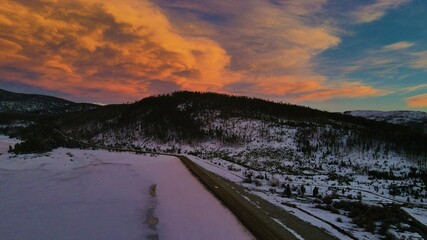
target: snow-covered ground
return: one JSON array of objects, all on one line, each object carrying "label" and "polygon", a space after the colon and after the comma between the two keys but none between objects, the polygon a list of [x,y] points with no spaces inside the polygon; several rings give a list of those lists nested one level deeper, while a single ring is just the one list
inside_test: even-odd
[{"label": "snow-covered ground", "polygon": [[420,223],[424,223],[422,224],[427,225],[427,209],[421,208],[401,208],[405,211],[420,222]]},{"label": "snow-covered ground", "polygon": [[9,146],[13,147],[15,144],[21,142],[17,139],[7,137],[9,136],[0,135],[0,154],[7,153],[9,149]]},{"label": "snow-covered ground", "polygon": [[[321,196],[336,195],[339,199],[351,201],[360,195],[362,202],[368,205],[377,206],[390,203],[407,203],[406,197],[398,196],[390,196],[388,188],[389,184],[403,185],[401,186],[411,185],[415,186],[418,183],[412,183],[410,179],[390,181],[391,180],[370,179],[366,176],[362,175],[355,175],[351,177],[348,184],[333,180],[328,179],[328,175],[318,174],[320,175],[306,174],[295,175],[285,174],[274,174],[264,171],[255,171],[248,169],[243,166],[217,158],[208,160],[189,155],[187,156],[201,166],[208,170],[224,177],[232,181],[240,184],[253,193],[278,206],[300,218],[326,231],[340,239],[350,239],[348,236],[344,235],[331,225],[333,225],[359,239],[369,240],[382,238],[382,236],[368,232],[354,224],[351,218],[342,213],[340,214],[333,213],[316,207],[320,200],[312,197],[314,187],[318,188]],[[420,239],[418,233],[409,231],[404,232],[391,228],[390,233],[399,239]],[[427,212],[421,208],[414,212],[407,210],[409,212],[423,223],[426,223]],[[288,184],[297,189],[292,191],[292,197],[283,197],[284,188],[282,184]],[[396,158],[388,163],[394,166],[403,166],[404,160]],[[247,172],[253,172],[253,183],[244,183]],[[423,206],[427,209],[427,204],[420,199],[410,199],[413,203]],[[306,194],[298,193],[301,186],[305,186]],[[341,175],[345,175],[345,173],[337,169],[337,174]],[[418,182],[420,189],[425,188],[422,184]],[[272,186],[272,181],[276,181],[276,186]],[[263,178],[255,178],[260,175]],[[422,191],[424,197],[425,192]]]},{"label": "snow-covered ground", "polygon": [[[130,132],[136,135],[128,139],[123,133],[104,133],[93,140],[95,144],[123,148],[149,151],[184,154],[203,167],[245,187],[253,193],[309,222],[314,225],[325,230],[340,239],[349,239],[341,230],[359,239],[380,239],[385,237],[384,233],[379,235],[378,230],[382,224],[381,220],[376,222],[377,230],[368,232],[366,228],[358,227],[345,210],[340,209],[338,213],[334,213],[324,207],[331,207],[332,203],[325,203],[324,198],[330,197],[333,202],[361,202],[367,206],[385,206],[391,203],[427,208],[427,192],[424,183],[419,176],[423,159],[412,158],[380,146],[376,149],[342,148],[320,147],[309,154],[299,153],[298,132],[291,124],[278,123],[270,125],[259,120],[233,119],[226,123],[212,122],[212,128],[223,125],[226,132],[249,140],[247,144],[223,144],[215,140],[202,142],[193,145],[177,142],[160,143],[147,139],[141,139],[137,131]],[[390,226],[388,233],[397,236],[418,236],[416,230],[395,224]],[[333,130],[333,125],[324,130],[316,128],[302,139],[308,138],[312,147],[318,146],[322,139],[322,133]],[[285,185],[290,185],[292,192],[291,197],[284,196]],[[313,198],[313,191],[316,187],[320,196]],[[301,193],[301,187],[305,188],[305,193]],[[347,142],[344,136],[342,143]]]},{"label": "snow-covered ground", "polygon": [[[381,239],[392,230],[396,233],[403,230],[385,226],[380,236],[379,229],[384,221],[378,220],[373,228],[357,226],[354,222],[355,217],[347,218],[348,212],[341,211],[340,214],[333,215],[330,210],[332,202],[324,203],[322,198],[329,198],[336,202],[351,202],[360,201],[368,207],[393,204],[407,204],[411,206],[427,207],[427,190],[421,177],[425,168],[425,158],[421,156],[412,156],[396,150],[388,145],[370,141],[358,135],[357,131],[343,129],[340,124],[332,122],[326,125],[310,122],[305,126],[300,123],[281,119],[275,121],[241,118],[218,118],[219,112],[210,112],[195,116],[204,123],[206,133],[219,130],[223,135],[242,140],[235,143],[227,143],[223,138],[215,137],[198,142],[187,143],[186,141],[172,140],[165,142],[156,141],[146,136],[137,128],[103,131],[88,141],[98,145],[155,152],[186,154],[193,159],[200,159],[200,165],[243,186],[276,205],[291,204],[322,219],[316,226],[324,228],[324,224],[333,225],[359,239]],[[292,190],[292,197],[284,197],[283,192],[288,184]],[[341,239],[336,228],[332,227],[331,233]],[[301,218],[308,220],[310,215],[302,211]],[[318,189],[318,196],[313,197],[313,189]],[[303,186],[305,193],[299,192]]]},{"label": "snow-covered ground", "polygon": [[373,120],[380,121],[385,121],[390,123],[399,124],[405,124],[413,122],[422,123],[427,120],[427,113],[418,111],[376,111],[360,110],[355,111],[349,111],[344,113],[352,116],[361,117]]},{"label": "snow-covered ground", "polygon": [[[175,239],[254,239],[240,224],[231,212],[227,209],[193,177],[177,158],[162,156],[148,156],[125,153],[114,153],[106,151],[96,151],[65,149],[58,149],[44,155],[14,155],[6,153],[9,140],[5,139],[1,143],[0,170],[0,239],[60,239],[64,240],[71,239]],[[155,183],[157,187],[156,194],[150,194],[150,188]],[[147,219],[151,216],[155,220],[148,224]],[[157,225],[155,219],[159,220]]]}]

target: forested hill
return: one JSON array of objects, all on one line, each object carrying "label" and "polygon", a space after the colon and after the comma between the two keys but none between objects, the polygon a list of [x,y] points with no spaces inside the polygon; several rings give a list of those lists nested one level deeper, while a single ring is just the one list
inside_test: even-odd
[{"label": "forested hill", "polygon": [[[151,151],[185,153],[208,157],[219,157],[239,161],[246,161],[267,163],[273,161],[317,161],[321,159],[343,159],[355,155],[363,159],[380,158],[392,154],[401,156],[425,164],[427,153],[427,136],[422,132],[403,126],[361,118],[339,113],[332,113],[295,105],[273,102],[260,99],[212,93],[203,93],[184,91],[144,98],[136,103],[101,106],[88,111],[66,112],[39,119],[37,123],[22,131],[15,131],[11,133],[18,136],[31,143],[18,146],[17,152],[27,152],[39,148],[45,150],[64,145],[63,141],[51,131],[58,129],[71,137],[99,145]],[[55,136],[53,141],[51,136]]]},{"label": "forested hill", "polygon": [[267,155],[277,152],[308,158],[316,158],[325,154],[341,155],[355,151],[381,153],[396,152],[410,156],[426,156],[427,138],[425,134],[402,126],[360,118],[338,113],[332,113],[294,105],[274,102],[253,98],[224,95],[225,94],[189,92],[184,91],[170,94],[148,97],[132,104],[111,105],[84,112],[69,113],[55,120],[55,125],[71,136],[98,144],[113,146],[129,147],[139,149],[178,151],[184,150],[193,151],[205,150],[211,148],[233,148],[264,149]]},{"label": "forested hill", "polygon": [[34,113],[41,114],[56,113],[60,113],[72,111],[79,111],[96,108],[96,105],[83,103],[76,103],[63,99],[50,96],[34,94],[27,94],[10,92],[5,90],[0,89],[0,113],[16,114],[19,113]]}]

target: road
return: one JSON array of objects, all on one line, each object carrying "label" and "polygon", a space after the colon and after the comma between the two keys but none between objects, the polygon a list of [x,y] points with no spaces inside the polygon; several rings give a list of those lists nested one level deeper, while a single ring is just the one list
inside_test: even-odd
[{"label": "road", "polygon": [[184,156],[177,156],[199,180],[226,206],[231,210],[242,223],[257,239],[264,240],[294,239],[321,240],[337,239],[320,229],[308,223],[303,221],[295,216],[266,201],[261,198],[247,192],[240,186],[232,182],[226,180],[221,177],[209,172]]},{"label": "road", "polygon": [[309,223],[302,220],[290,213],[278,207],[259,197],[248,192],[242,187],[235,183],[228,181],[223,178],[208,171],[196,164],[185,156],[152,152],[143,152],[126,149],[116,149],[90,144],[68,137],[60,131],[55,130],[65,138],[88,146],[107,150],[131,152],[149,154],[174,156],[180,159],[183,163],[198,180],[223,203],[256,238],[260,240],[299,240],[303,239],[310,240],[336,240],[337,238],[314,226]]}]

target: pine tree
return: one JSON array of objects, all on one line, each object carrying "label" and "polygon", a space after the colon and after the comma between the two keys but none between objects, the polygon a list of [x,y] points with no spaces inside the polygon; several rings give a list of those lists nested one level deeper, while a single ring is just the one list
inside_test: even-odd
[{"label": "pine tree", "polygon": [[291,190],[290,186],[288,183],[285,190],[285,195],[289,197],[290,197],[292,193]]},{"label": "pine tree", "polygon": [[301,185],[300,190],[302,196],[306,194],[305,193],[306,189],[305,189],[304,185]]},{"label": "pine tree", "polygon": [[316,185],[316,187],[314,187],[313,192],[313,196],[316,197],[317,197],[319,193],[319,189]]}]

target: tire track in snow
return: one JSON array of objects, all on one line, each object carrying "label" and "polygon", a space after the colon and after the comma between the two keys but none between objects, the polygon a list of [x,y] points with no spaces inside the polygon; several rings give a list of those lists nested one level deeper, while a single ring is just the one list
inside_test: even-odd
[{"label": "tire track in snow", "polygon": [[154,184],[150,186],[149,193],[150,196],[146,213],[146,218],[145,225],[146,223],[151,231],[152,232],[148,234],[146,238],[148,240],[159,240],[159,234],[158,234],[156,226],[159,221],[159,220],[155,215],[155,211],[157,203],[156,192],[156,184]]}]

